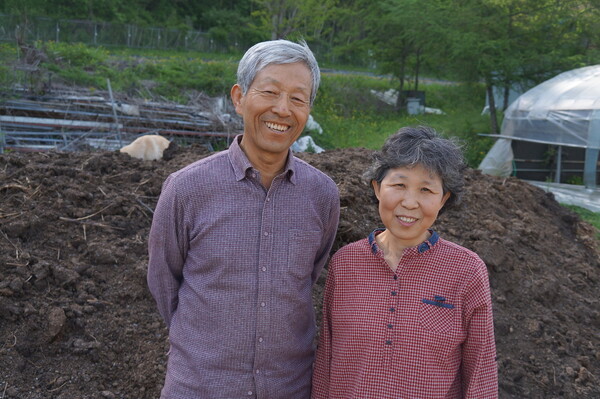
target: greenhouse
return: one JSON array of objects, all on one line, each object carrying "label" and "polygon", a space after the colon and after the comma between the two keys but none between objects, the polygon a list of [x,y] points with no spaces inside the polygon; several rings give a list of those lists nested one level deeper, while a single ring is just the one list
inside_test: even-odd
[{"label": "greenhouse", "polygon": [[599,178],[598,156],[600,149],[600,65],[595,65],[564,72],[542,83],[523,94],[506,109],[500,135],[492,135],[498,139],[479,166],[484,173],[503,176],[514,175],[522,179],[583,185],[590,188],[595,188]]}]

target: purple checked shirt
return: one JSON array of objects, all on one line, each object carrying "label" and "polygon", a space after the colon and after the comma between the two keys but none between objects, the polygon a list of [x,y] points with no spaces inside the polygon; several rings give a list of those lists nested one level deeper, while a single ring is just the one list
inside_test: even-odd
[{"label": "purple checked shirt", "polygon": [[170,350],[165,383],[161,398],[177,399],[206,398],[257,398],[280,399],[309,398],[314,350],[315,317],[312,301],[312,287],[326,262],[335,237],[339,215],[339,195],[335,183],[322,172],[289,154],[284,172],[275,178],[268,192],[260,183],[260,177],[239,147],[239,135],[229,149],[198,161],[170,175],[165,182],[154,215],[149,241],[148,285],[162,316],[169,327]]}]

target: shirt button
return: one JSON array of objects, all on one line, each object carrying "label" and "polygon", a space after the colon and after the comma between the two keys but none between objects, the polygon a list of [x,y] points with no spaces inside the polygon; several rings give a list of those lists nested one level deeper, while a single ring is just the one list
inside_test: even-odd
[{"label": "shirt button", "polygon": [[395,291],[391,291],[391,295],[394,296],[398,295],[397,294],[397,292]]},{"label": "shirt button", "polygon": [[258,341],[262,343],[263,342],[263,338],[261,337],[259,337]]},{"label": "shirt button", "polygon": [[266,303],[265,302],[261,302],[260,306],[263,307],[267,306],[266,305]]},{"label": "shirt button", "polygon": [[388,324],[387,326],[390,330],[391,328],[392,330],[393,326],[392,324]]},{"label": "shirt button", "polygon": [[267,202],[270,202],[270,197],[267,197],[266,201],[267,199]]},{"label": "shirt button", "polygon": [[253,393],[252,391],[248,391],[248,394],[249,396],[254,394]]},{"label": "shirt button", "polygon": [[257,369],[255,372],[256,374],[260,374],[260,370]]},{"label": "shirt button", "polygon": [[269,233],[265,231],[264,234],[266,236],[268,236]]},{"label": "shirt button", "polygon": [[397,274],[396,276],[395,274],[393,277],[394,280],[397,280],[398,278]]},{"label": "shirt button", "polygon": [[266,267],[262,267],[261,270],[264,272],[267,270]]},{"label": "shirt button", "polygon": [[390,310],[390,312],[394,312],[395,310],[396,309],[392,307],[388,310]]},{"label": "shirt button", "polygon": [[386,340],[385,344],[386,342],[386,345],[391,345],[392,343],[392,341],[390,340]]}]

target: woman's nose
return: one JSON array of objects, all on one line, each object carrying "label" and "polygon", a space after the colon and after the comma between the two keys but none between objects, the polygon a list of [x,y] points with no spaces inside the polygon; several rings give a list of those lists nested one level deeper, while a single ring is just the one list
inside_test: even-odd
[{"label": "woman's nose", "polygon": [[409,209],[414,209],[418,207],[418,201],[415,195],[407,191],[408,192],[404,192],[401,200],[401,204],[404,208]]}]

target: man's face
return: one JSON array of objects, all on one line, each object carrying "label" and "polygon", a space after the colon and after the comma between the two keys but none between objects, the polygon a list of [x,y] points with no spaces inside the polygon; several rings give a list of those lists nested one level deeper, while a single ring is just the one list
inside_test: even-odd
[{"label": "man's face", "polygon": [[310,99],[312,87],[312,79],[310,71],[304,63],[299,62],[288,64],[270,64],[257,73],[254,80],[245,95],[237,84],[232,88],[231,95],[237,113],[243,117],[244,125],[244,133],[241,144],[248,158],[287,154],[289,148],[302,132],[310,113]]}]

